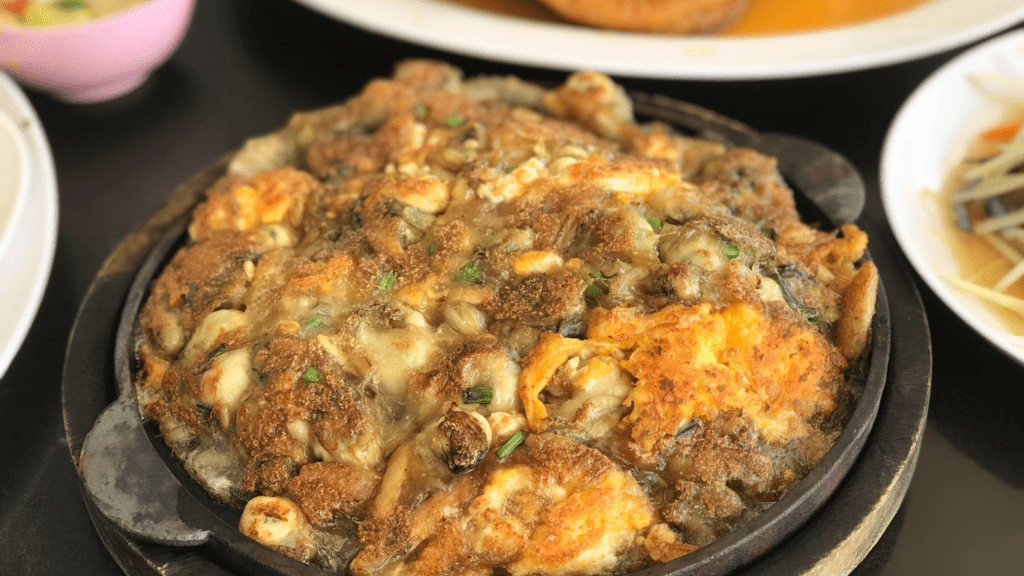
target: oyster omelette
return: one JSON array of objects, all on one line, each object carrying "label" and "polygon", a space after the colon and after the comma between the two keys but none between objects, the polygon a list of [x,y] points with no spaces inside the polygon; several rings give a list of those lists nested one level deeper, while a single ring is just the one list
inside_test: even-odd
[{"label": "oyster omelette", "polygon": [[859,391],[851,374],[866,354],[878,280],[874,264],[863,259],[868,237],[853,224],[828,233],[801,221],[773,157],[677,133],[661,122],[637,123],[624,90],[599,73],[578,72],[552,90],[511,77],[466,78],[444,62],[408,60],[343,104],[294,115],[282,130],[247,142],[194,211],[185,243],[156,278],[140,315],[136,391],[141,405],[192,476],[216,499],[243,509],[238,529],[261,543],[302,562],[359,576],[507,573],[511,575],[625,573],[677,558],[711,542],[764,511],[815,466],[841,431]]}]

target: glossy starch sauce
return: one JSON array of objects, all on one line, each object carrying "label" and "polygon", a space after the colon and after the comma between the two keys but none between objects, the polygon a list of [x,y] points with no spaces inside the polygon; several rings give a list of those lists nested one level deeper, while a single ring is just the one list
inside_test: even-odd
[{"label": "glossy starch sauce", "polygon": [[926,0],[753,0],[748,10],[738,23],[723,33],[728,36],[759,35],[806,32],[857,24],[881,18],[909,10],[928,1]]},{"label": "glossy starch sauce", "polygon": [[[722,34],[729,36],[739,36],[807,32],[856,24],[884,17],[908,10],[924,3],[929,0],[753,0],[748,10],[740,21]],[[512,16],[545,21],[562,21],[559,17],[535,0],[445,0],[445,1]]]}]

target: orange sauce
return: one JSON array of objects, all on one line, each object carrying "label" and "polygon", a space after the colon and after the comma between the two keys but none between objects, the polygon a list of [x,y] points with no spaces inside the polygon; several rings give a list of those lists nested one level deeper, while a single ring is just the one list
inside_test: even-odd
[{"label": "orange sauce", "polygon": [[[740,36],[804,32],[856,24],[884,17],[914,8],[929,0],[752,0],[750,7],[741,20],[723,34],[729,36]],[[442,0],[448,2],[515,17],[543,21],[562,21],[559,17],[536,0]]]},{"label": "orange sauce", "polygon": [[754,0],[740,21],[723,33],[729,36],[778,34],[806,32],[857,24],[881,18],[912,9],[928,0]]}]

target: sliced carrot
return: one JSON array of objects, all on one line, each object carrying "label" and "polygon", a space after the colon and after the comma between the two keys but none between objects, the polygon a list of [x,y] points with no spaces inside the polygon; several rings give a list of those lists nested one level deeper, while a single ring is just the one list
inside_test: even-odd
[{"label": "sliced carrot", "polygon": [[0,2],[0,6],[8,11],[18,15],[22,14],[28,6],[28,0],[4,0]]},{"label": "sliced carrot", "polygon": [[1021,127],[1021,122],[1011,122],[993,127],[982,134],[982,138],[989,140],[995,140],[999,141],[1012,139],[1017,134]]}]

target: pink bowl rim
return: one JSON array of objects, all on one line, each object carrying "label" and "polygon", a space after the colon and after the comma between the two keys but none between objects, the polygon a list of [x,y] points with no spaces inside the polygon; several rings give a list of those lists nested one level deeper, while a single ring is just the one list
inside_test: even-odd
[{"label": "pink bowl rim", "polygon": [[[110,100],[132,92],[142,84],[152,72],[170,57],[187,34],[196,0],[148,0],[96,21],[52,27],[0,26],[0,46],[7,46],[0,58],[0,67],[24,86],[48,93],[60,100],[76,103],[90,103]],[[96,38],[109,38],[116,43],[126,41],[138,48],[140,39],[145,46],[142,52],[119,50],[106,46],[107,56],[96,55],[102,60],[95,60],[89,47],[82,53],[68,54],[69,58],[62,63],[53,61],[50,48],[68,43],[89,45]],[[125,33],[130,30],[144,31],[138,38]]]},{"label": "pink bowl rim", "polygon": [[68,34],[88,30],[90,31],[106,27],[119,27],[131,20],[136,20],[150,16],[157,12],[165,14],[161,9],[167,8],[178,9],[174,16],[191,13],[196,0],[145,0],[141,3],[102,18],[85,22],[54,26],[40,26],[0,25],[0,35],[9,35],[14,37],[35,38],[56,38]]}]

